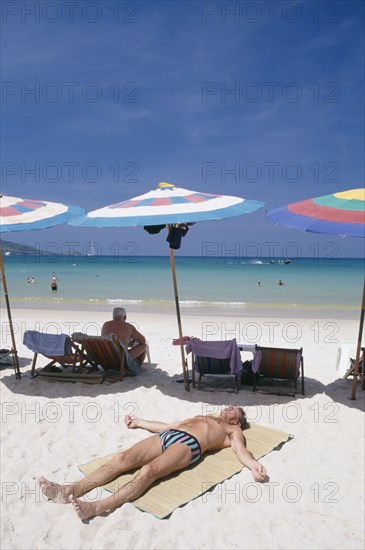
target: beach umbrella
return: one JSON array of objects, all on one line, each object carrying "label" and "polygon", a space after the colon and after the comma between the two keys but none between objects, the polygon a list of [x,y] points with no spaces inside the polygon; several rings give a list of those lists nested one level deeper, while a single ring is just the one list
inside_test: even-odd
[{"label": "beach umbrella", "polygon": [[[267,218],[274,222],[291,228],[295,228],[310,232],[336,235],[344,237],[365,237],[365,188],[358,188],[293,203],[286,206],[269,210],[266,214]],[[364,325],[365,303],[365,277],[364,280],[358,339],[351,399],[355,399],[362,338]],[[365,389],[365,376],[363,365],[362,388]]]},{"label": "beach umbrella", "polygon": [[[38,230],[66,223],[70,218],[81,215],[86,211],[76,206],[72,206],[41,200],[28,199],[2,195],[0,195],[0,232],[3,233],[19,231]],[[15,339],[11,312],[6,279],[2,256],[2,250],[0,250],[0,267],[11,336],[13,352],[15,375],[18,380],[20,377],[20,373],[18,357]]]},{"label": "beach umbrella", "polygon": [[170,244],[170,257],[181,354],[185,386],[189,391],[189,380],[186,360],[184,352],[182,327],[179,303],[174,256],[173,250],[179,247],[179,241],[189,228],[187,224],[197,222],[222,219],[253,212],[262,207],[264,203],[232,196],[213,194],[181,188],[169,183],[162,182],[150,191],[142,195],[95,210],[80,218],[71,220],[69,223],[74,226],[83,227],[115,227],[144,226],[149,233],[156,233],[166,226],[168,231],[168,240]]}]

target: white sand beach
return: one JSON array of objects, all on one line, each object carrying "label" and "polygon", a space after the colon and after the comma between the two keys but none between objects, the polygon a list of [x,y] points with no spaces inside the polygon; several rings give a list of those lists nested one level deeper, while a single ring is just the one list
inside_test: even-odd
[{"label": "white sand beach", "polygon": [[[237,396],[228,384],[223,390],[207,389],[186,391],[181,383],[181,364],[179,348],[172,345],[172,338],[177,337],[176,317],[172,314],[130,313],[128,320],[135,323],[149,341],[152,364],[146,365],[141,376],[114,383],[107,381],[100,385],[54,382],[30,378],[32,352],[21,344],[24,330],[98,333],[101,325],[109,316],[108,312],[38,311],[17,309],[13,311],[22,378],[17,382],[11,367],[1,369],[2,410],[1,427],[2,520],[1,545],[3,549],[194,549],[362,549],[364,545],[364,393],[358,383],[357,399],[351,402],[351,380],[340,380],[345,368],[346,358],[336,367],[337,350],[340,346],[353,356],[358,332],[358,320],[340,319],[246,318],[242,315],[222,317],[183,314],[184,334],[210,339],[235,338],[239,341],[289,347],[303,347],[306,395],[282,396],[252,392],[252,386],[243,386]],[[263,484],[254,483],[250,472],[246,468],[211,491],[175,510],[169,518],[161,520],[128,504],[106,516],[93,519],[86,523],[80,521],[71,506],[47,502],[39,490],[37,479],[41,474],[61,484],[81,478],[78,465],[131,445],[150,434],[141,430],[127,430],[122,422],[125,414],[135,414],[145,418],[166,421],[219,411],[220,406],[238,404],[246,407],[249,420],[293,434],[293,439],[261,459],[268,472],[269,481]],[[10,338],[4,332],[1,347],[10,347]],[[94,499],[108,494],[101,490],[93,493]],[[39,368],[47,362],[39,358]],[[7,314],[2,310],[3,324]]]}]

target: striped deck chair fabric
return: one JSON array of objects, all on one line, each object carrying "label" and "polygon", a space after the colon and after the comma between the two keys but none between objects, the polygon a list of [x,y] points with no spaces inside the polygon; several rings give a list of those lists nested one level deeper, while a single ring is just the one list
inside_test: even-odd
[{"label": "striped deck chair fabric", "polygon": [[192,358],[193,387],[195,387],[195,371],[199,374],[198,383],[198,389],[200,390],[201,381],[203,376],[211,375],[216,376],[221,375],[230,376],[234,376],[235,382],[235,393],[238,393],[241,380],[241,373],[232,374],[231,369],[231,358],[218,358],[207,356],[198,355],[194,354]]},{"label": "striped deck chair fabric", "polygon": [[196,362],[198,367],[198,371],[203,374],[212,374],[210,375],[219,374],[230,374],[230,359],[220,359],[209,357],[196,356]]},{"label": "striped deck chair fabric", "polygon": [[304,396],[304,370],[303,349],[274,348],[268,347],[256,346],[256,350],[261,352],[261,358],[257,373],[254,377],[253,391],[256,391],[256,385],[260,378],[268,378],[286,380],[293,380],[295,389],[297,388],[297,379],[301,375],[302,393]]}]

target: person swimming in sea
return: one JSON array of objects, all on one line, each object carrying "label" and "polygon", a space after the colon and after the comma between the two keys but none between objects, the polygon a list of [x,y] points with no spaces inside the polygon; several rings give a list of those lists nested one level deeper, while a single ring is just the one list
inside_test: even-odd
[{"label": "person swimming in sea", "polygon": [[57,279],[55,275],[53,275],[51,282],[51,290],[53,291],[57,291],[58,288]]}]

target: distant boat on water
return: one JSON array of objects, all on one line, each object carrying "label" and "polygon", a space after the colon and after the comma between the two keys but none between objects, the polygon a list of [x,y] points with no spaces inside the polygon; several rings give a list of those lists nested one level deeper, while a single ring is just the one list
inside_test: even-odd
[{"label": "distant boat on water", "polygon": [[91,243],[90,252],[87,253],[87,256],[95,256],[96,254],[94,243],[93,240]]},{"label": "distant boat on water", "polygon": [[272,260],[271,259],[270,264],[288,264],[292,263],[292,260],[290,259],[283,259],[278,261]]}]

